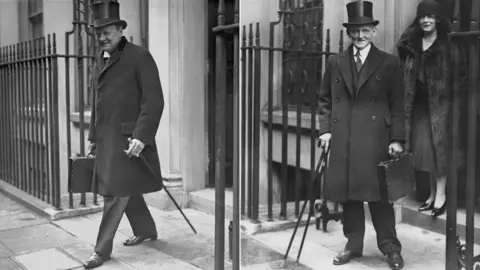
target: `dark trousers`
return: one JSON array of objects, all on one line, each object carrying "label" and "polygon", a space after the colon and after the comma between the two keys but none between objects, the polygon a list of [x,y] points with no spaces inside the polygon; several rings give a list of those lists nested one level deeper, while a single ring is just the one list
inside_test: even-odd
[{"label": "dark trousers", "polygon": [[104,197],[104,211],[97,238],[97,242],[95,248],[95,252],[103,257],[108,257],[111,255],[113,247],[113,240],[124,213],[126,214],[135,236],[157,236],[156,226],[148,208],[142,195],[136,195],[129,197]]},{"label": "dark trousers", "polygon": [[[372,220],[377,236],[377,246],[384,255],[392,251],[396,251],[401,252],[401,244],[398,239],[395,227],[395,217],[393,204],[385,202],[368,202]],[[360,201],[352,201],[343,204],[343,216],[344,220],[343,227],[344,236],[348,239],[345,249],[358,253],[363,253],[363,246],[365,231],[365,221],[364,204]]]}]

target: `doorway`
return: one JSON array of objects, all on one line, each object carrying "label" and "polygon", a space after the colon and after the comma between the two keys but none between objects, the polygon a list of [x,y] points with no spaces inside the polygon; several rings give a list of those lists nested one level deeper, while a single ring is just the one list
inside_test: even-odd
[{"label": "doorway", "polygon": [[[215,157],[216,150],[215,141],[215,106],[216,102],[215,91],[215,79],[216,35],[212,30],[217,24],[217,20],[219,0],[208,0],[208,28],[207,32],[208,48],[208,91],[207,95],[208,135],[208,174],[207,187],[215,188],[215,172],[216,168]],[[226,133],[225,144],[226,149],[225,172],[225,188],[231,188],[233,184],[233,107],[234,65],[234,34],[232,33],[226,35],[227,41],[227,62],[226,79],[227,83],[226,126]],[[234,16],[235,0],[225,0],[225,14],[226,24],[231,24],[234,20]]]}]

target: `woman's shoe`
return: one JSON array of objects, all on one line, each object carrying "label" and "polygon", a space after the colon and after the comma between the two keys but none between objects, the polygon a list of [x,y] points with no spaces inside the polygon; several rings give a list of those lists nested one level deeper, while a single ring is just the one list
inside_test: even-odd
[{"label": "woman's shoe", "polygon": [[434,207],[432,211],[432,217],[435,218],[445,213],[446,209],[447,201],[445,201],[441,208],[436,208]]},{"label": "woman's shoe", "polygon": [[419,212],[425,211],[432,210],[434,205],[434,201],[432,201],[429,203],[426,202],[421,205],[418,209]]}]

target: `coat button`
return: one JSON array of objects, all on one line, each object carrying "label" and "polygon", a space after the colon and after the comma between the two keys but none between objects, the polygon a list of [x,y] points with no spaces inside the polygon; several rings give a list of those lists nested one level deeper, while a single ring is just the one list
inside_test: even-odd
[{"label": "coat button", "polygon": [[333,123],[337,123],[338,121],[337,117],[336,119],[335,117],[333,120]]},{"label": "coat button", "polygon": [[372,116],[372,121],[375,122],[376,121],[376,117],[374,116]]},{"label": "coat button", "polygon": [[337,78],[334,80],[338,83],[341,81],[339,80],[341,79]]},{"label": "coat button", "polygon": [[337,96],[336,101],[337,102],[341,101],[340,100]]},{"label": "coat button", "polygon": [[411,109],[410,105],[409,107],[408,105],[406,108],[407,111],[410,111]]}]

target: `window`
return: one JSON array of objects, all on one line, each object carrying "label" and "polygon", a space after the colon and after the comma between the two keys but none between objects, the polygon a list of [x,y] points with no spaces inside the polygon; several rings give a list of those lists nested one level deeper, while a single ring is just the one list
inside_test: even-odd
[{"label": "window", "polygon": [[28,0],[28,14],[30,34],[30,38],[32,39],[41,37],[44,35],[43,22],[43,0]]},{"label": "window", "polygon": [[[318,63],[317,67],[321,67],[322,59],[321,52],[322,48],[323,30],[323,1],[319,0],[309,0],[303,1],[291,0],[283,1],[283,8],[286,12],[283,22],[283,35],[284,49],[282,63],[283,61],[283,74],[288,74],[290,78],[282,83],[289,83],[287,96],[282,96],[282,99],[287,99],[288,107],[296,108],[297,104],[301,104],[303,109],[309,110],[311,101],[311,92],[316,90],[314,85],[308,82],[312,82],[315,76],[321,76],[321,72],[314,70],[314,61]],[[318,47],[314,42],[318,41]],[[299,96],[296,95],[299,91]]]}]

